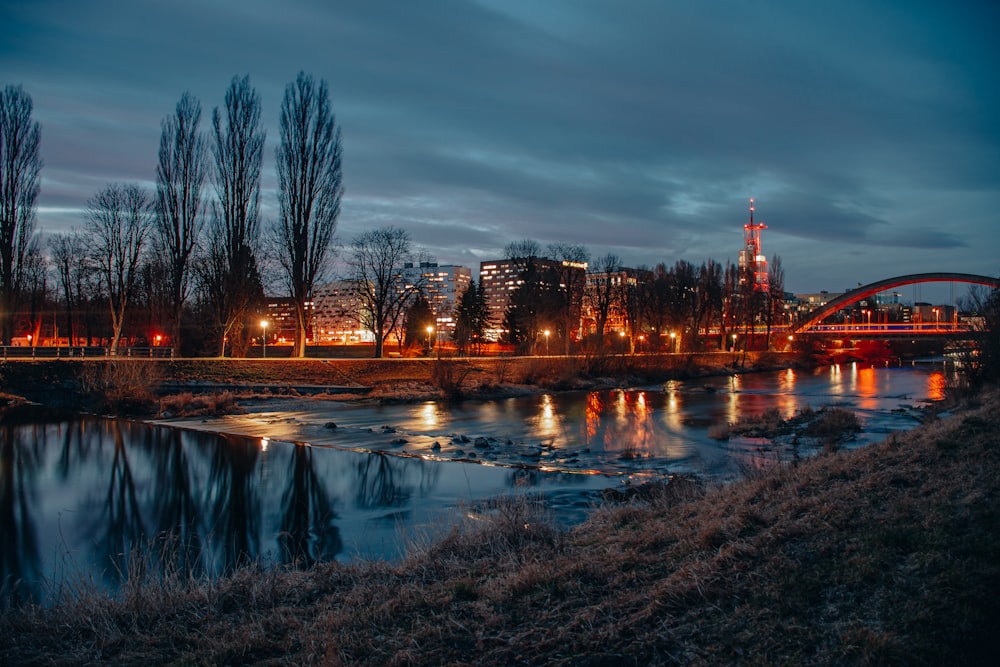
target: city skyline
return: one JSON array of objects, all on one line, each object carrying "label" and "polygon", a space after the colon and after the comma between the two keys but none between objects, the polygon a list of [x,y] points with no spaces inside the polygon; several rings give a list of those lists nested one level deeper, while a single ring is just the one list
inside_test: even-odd
[{"label": "city skyline", "polygon": [[138,3],[115,0],[92,6],[66,1],[6,4],[0,11],[0,84],[23,85],[34,101],[34,118],[42,124],[42,182],[37,224],[44,233],[67,231],[81,224],[86,200],[110,182],[136,181],[152,188],[161,123],[187,89],[202,101],[204,130],[233,75],[249,74],[261,97],[267,141],[263,174],[265,222],[277,216],[274,150],[278,140],[277,118],[284,87],[301,70],[327,81],[345,142],[345,192],[338,236],[343,244],[366,229],[391,224],[404,229],[439,262],[476,268],[483,261],[501,258],[504,244],[521,239],[583,244],[594,257],[613,251],[627,266],[736,260],[751,196],[764,223],[763,253],[782,258],[789,292],[838,291],[891,276],[931,270],[998,275],[1000,188],[1000,91],[1000,49],[990,35],[1000,13],[987,3],[838,4],[829,8],[780,3],[533,2],[440,0],[425,3],[347,2],[328,7],[308,2],[212,2]]}]

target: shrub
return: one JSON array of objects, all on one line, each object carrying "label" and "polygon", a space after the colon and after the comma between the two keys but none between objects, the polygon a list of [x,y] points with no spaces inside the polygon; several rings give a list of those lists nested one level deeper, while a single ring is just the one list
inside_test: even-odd
[{"label": "shrub", "polygon": [[471,366],[453,360],[439,359],[432,364],[430,378],[432,384],[441,391],[446,398],[453,399],[460,399],[463,394],[463,384],[472,370]]},{"label": "shrub", "polygon": [[82,365],[78,380],[81,391],[94,404],[97,409],[114,414],[149,414],[155,412],[156,400],[156,391],[161,373],[157,363],[138,360],[113,360],[106,362],[95,362]]}]

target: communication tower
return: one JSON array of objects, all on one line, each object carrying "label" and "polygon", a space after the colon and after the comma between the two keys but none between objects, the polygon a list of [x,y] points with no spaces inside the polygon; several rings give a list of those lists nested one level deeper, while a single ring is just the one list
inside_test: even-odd
[{"label": "communication tower", "polygon": [[741,275],[741,284],[745,284],[752,280],[754,291],[762,291],[767,292],[769,288],[767,259],[761,251],[761,230],[768,228],[764,223],[754,223],[754,199],[750,198],[750,215],[749,222],[744,225],[744,246],[739,255],[739,267]]}]

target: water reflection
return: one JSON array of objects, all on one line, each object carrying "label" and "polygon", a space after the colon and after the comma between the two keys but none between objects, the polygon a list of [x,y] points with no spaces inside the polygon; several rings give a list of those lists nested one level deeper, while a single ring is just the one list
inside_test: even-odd
[{"label": "water reflection", "polygon": [[[668,383],[660,389],[608,390],[479,402],[384,406],[328,406],[324,414],[295,413],[295,421],[273,412],[258,422],[247,416],[247,437],[180,430],[102,419],[17,423],[0,416],[0,604],[7,606],[44,598],[53,583],[80,575],[114,589],[135,563],[149,571],[217,576],[253,559],[292,565],[356,556],[395,557],[401,550],[397,528],[439,524],[442,516],[469,502],[523,489],[557,495],[617,485],[617,480],[590,475],[548,473],[552,470],[650,474],[685,472],[725,476],[735,471],[734,457],[746,457],[746,444],[721,443],[708,436],[712,425],[776,407],[787,417],[803,407],[843,403],[865,413],[866,436],[914,424],[897,410],[901,403],[941,397],[947,377],[940,369],[886,371],[846,365],[812,372],[787,371]],[[488,438],[492,444],[478,453],[509,468],[421,459],[426,452],[440,459],[468,446],[470,440],[445,436],[449,433]],[[391,425],[407,444],[390,446],[381,425]],[[576,512],[590,503],[566,499]],[[287,434],[302,445],[274,439]],[[339,428],[322,428],[332,418]],[[241,422],[225,421],[228,431]]]},{"label": "water reflection", "polygon": [[283,512],[279,540],[282,550],[282,562],[308,566],[318,562],[331,560],[343,549],[338,527],[334,524],[335,514],[332,501],[323,481],[317,474],[313,461],[313,448],[303,445],[290,447],[289,473],[286,477],[286,487],[282,497]]},{"label": "water reflection", "polygon": [[38,449],[23,442],[15,428],[4,426],[0,428],[0,591],[3,607],[20,604],[36,598],[40,579],[38,538],[35,528],[32,501],[37,492]]},{"label": "water reflection", "polygon": [[[153,577],[164,572],[216,577],[254,559],[297,567],[344,557],[395,557],[402,553],[398,517],[406,517],[407,527],[439,526],[441,513],[469,501],[501,495],[528,482],[540,490],[560,486],[559,475],[539,473],[516,479],[505,469],[459,463],[437,464],[417,458],[371,455],[262,438],[194,432],[108,419],[84,418],[56,422],[18,423],[0,415],[0,606],[48,601],[54,590],[83,581],[115,591],[127,576]],[[601,488],[614,484],[614,480],[576,480],[578,488]]]},{"label": "water reflection", "polygon": [[944,372],[939,371],[929,373],[927,387],[927,395],[929,400],[937,401],[945,399],[945,392],[947,385],[947,379]]}]

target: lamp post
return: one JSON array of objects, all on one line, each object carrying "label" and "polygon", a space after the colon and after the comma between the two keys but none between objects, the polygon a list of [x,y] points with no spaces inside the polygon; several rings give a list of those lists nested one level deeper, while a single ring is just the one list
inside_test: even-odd
[{"label": "lamp post", "polygon": [[427,334],[427,339],[428,355],[432,354],[433,348],[431,341],[431,337],[434,331],[434,327],[429,324],[426,328]]},{"label": "lamp post", "polygon": [[671,353],[676,353],[676,332],[671,331],[669,335],[671,340]]},{"label": "lamp post", "polygon": [[269,323],[265,320],[261,320],[260,324],[262,331],[262,358],[266,358],[266,331]]},{"label": "lamp post", "polygon": [[939,309],[937,308],[933,308],[932,311],[934,313],[935,317],[935,329],[936,331],[939,327]]}]

